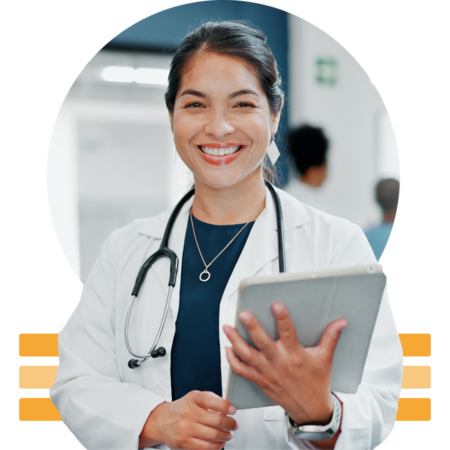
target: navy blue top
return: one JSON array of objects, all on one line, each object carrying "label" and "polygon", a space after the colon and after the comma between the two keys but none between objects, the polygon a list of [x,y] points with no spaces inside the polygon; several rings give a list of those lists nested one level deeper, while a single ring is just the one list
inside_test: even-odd
[{"label": "navy blue top", "polygon": [[[249,223],[239,235],[208,269],[212,277],[206,282],[200,282],[199,275],[205,268],[195,242],[191,224],[189,219],[185,240],[182,264],[180,292],[180,303],[171,355],[171,369],[172,397],[175,401],[193,390],[211,391],[222,397],[219,331],[219,312],[222,295],[251,230],[253,223]],[[200,221],[193,217],[197,239],[205,261],[208,265],[245,224],[231,225],[212,225]]]}]

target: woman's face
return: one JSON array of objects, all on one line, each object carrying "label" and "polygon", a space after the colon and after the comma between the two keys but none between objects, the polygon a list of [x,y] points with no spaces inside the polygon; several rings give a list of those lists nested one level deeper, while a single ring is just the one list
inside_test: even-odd
[{"label": "woman's face", "polygon": [[271,115],[268,101],[256,75],[246,63],[239,59],[212,53],[200,53],[190,61],[187,71],[183,74],[175,102],[173,113],[170,116],[175,145],[181,158],[199,180],[210,187],[221,189],[235,185],[253,176],[260,176],[260,167],[271,137],[277,130],[280,114]]}]

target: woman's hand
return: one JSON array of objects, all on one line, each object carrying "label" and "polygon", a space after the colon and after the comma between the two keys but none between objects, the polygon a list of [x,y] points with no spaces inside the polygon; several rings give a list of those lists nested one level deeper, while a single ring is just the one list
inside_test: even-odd
[{"label": "woman's hand", "polygon": [[180,449],[219,450],[225,446],[225,442],[233,438],[232,430],[236,430],[238,426],[236,420],[228,416],[235,414],[236,408],[231,403],[211,392],[192,391],[178,400],[161,404],[153,410],[148,419],[139,438],[139,448],[160,444],[164,444],[173,449]]},{"label": "woman's hand", "polygon": [[319,345],[315,347],[305,348],[299,343],[294,326],[285,306],[280,303],[276,303],[271,306],[277,322],[280,338],[276,342],[270,338],[256,319],[251,313],[244,311],[239,316],[242,323],[246,326],[254,343],[259,351],[249,346],[245,342],[231,326],[225,325],[224,330],[239,357],[239,359],[230,347],[226,347],[228,360],[235,373],[255,383],[262,389],[264,393],[284,409],[293,421],[300,425],[305,424],[326,424],[331,420],[333,409],[333,401],[330,388],[332,363],[334,351],[341,333],[348,322],[342,319],[334,321],[326,328]]}]

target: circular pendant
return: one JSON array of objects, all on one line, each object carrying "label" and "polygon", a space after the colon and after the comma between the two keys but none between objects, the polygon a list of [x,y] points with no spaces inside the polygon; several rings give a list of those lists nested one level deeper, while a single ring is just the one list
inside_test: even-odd
[{"label": "circular pendant", "polygon": [[[211,275],[207,269],[205,269],[200,275],[199,277],[200,281],[205,282],[206,282],[210,279]],[[206,275],[206,278],[203,278],[204,275]]]}]

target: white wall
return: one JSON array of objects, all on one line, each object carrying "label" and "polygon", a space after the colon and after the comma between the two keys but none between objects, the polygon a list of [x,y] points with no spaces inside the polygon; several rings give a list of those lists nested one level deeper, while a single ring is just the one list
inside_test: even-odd
[{"label": "white wall", "polygon": [[148,107],[146,113],[142,114],[140,120],[134,119],[130,120],[126,110],[135,109],[137,105],[121,105],[121,115],[111,120],[106,114],[78,120],[78,183],[79,205],[81,280],[86,280],[104,241],[113,230],[127,225],[137,219],[154,216],[165,210],[168,206],[167,185],[170,155],[171,135],[166,116],[167,112],[163,110],[152,119],[152,109]]},{"label": "white wall", "polygon": [[[397,162],[395,139],[386,130],[386,116],[383,104],[368,76],[350,54],[328,35],[312,25],[294,16],[289,16],[289,96],[290,128],[305,123],[323,127],[330,140],[329,163],[329,176],[322,188],[322,194],[328,204],[332,205],[332,214],[344,217],[366,229],[380,218],[380,212],[375,202],[373,193],[376,182],[385,175],[386,167]],[[316,81],[317,71],[316,62],[317,58],[333,58],[337,63],[337,81],[335,85],[320,84]],[[389,142],[389,155],[394,154],[387,163],[385,157],[382,163],[378,160],[384,156],[377,154],[377,141]],[[382,140],[377,136],[377,132],[384,132]],[[378,118],[383,117],[381,125]],[[395,170],[389,170],[392,175]]]},{"label": "white wall", "polygon": [[376,134],[377,172],[380,178],[395,178],[399,180],[400,176],[400,171],[399,160],[396,141],[394,131],[388,114],[385,108],[383,106],[378,112],[376,119]]}]

